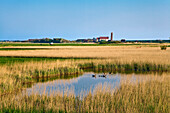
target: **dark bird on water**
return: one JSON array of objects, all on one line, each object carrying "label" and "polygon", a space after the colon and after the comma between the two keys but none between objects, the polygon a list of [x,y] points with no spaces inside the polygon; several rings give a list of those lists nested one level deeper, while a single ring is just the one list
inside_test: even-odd
[{"label": "dark bird on water", "polygon": [[94,74],[91,76],[96,78],[96,74]]},{"label": "dark bird on water", "polygon": [[106,79],[106,74],[104,73],[103,75],[99,75],[99,77],[105,77]]}]

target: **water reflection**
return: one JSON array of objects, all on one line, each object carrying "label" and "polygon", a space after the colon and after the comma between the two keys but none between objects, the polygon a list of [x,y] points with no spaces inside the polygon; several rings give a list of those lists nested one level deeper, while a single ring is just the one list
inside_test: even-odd
[{"label": "water reflection", "polygon": [[[24,92],[25,93],[28,95],[34,94],[38,94],[40,95],[44,94],[49,95],[53,94],[54,95],[58,92],[62,94],[64,93],[66,89],[68,90],[72,90],[76,96],[80,94],[83,90],[83,92],[93,91],[97,85],[102,84],[100,85],[109,84],[109,87],[112,88],[119,87],[120,85],[120,81],[122,81],[130,78],[130,80],[131,82],[145,80],[150,80],[150,78],[143,75],[142,76],[138,75],[130,74],[132,75],[118,74],[106,74],[106,77],[102,77],[103,73],[98,74],[90,73],[84,73],[83,75],[76,78],[68,79],[59,79],[43,83],[38,83],[34,84],[31,88],[27,88]],[[94,75],[96,76],[93,76]]]}]

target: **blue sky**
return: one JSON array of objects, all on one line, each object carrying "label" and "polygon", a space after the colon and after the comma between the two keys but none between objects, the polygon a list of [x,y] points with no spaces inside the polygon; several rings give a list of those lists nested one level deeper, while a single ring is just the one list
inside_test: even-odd
[{"label": "blue sky", "polygon": [[79,38],[91,38],[99,36],[110,36],[110,32],[115,32],[115,39],[119,40],[123,38],[128,39],[168,39],[170,36],[170,0],[0,0],[0,40],[21,40],[33,38],[41,38],[50,37],[48,38],[61,37],[67,39],[73,40]]}]

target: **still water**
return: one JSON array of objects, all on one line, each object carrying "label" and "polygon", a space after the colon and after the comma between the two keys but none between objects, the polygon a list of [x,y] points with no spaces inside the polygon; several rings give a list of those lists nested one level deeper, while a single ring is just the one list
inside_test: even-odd
[{"label": "still water", "polygon": [[31,88],[27,88],[24,92],[25,93],[28,95],[35,94],[41,95],[44,94],[49,95],[53,94],[53,95],[58,92],[63,94],[68,90],[72,90],[76,96],[80,95],[83,91],[83,93],[91,91],[92,91],[92,93],[96,86],[109,84],[109,87],[114,89],[115,87],[119,88],[120,84],[120,81],[128,79],[132,82],[139,80],[148,80],[149,78],[145,76],[141,75],[129,74],[131,75],[122,74],[116,73],[118,74],[106,74],[106,77],[102,77],[100,76],[104,74],[102,73],[96,74],[96,77],[93,77],[94,73],[90,72],[88,73],[84,73],[84,74],[77,77],[78,78],[64,79],[56,79],[56,80],[39,83],[35,83]]}]

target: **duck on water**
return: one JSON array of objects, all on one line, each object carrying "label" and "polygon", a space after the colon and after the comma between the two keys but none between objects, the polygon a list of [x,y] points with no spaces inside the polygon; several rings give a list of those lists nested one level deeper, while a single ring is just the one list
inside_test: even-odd
[{"label": "duck on water", "polygon": [[[106,79],[106,73],[103,74],[98,76],[99,77],[105,77]],[[94,74],[91,76],[96,78],[96,74]]]},{"label": "duck on water", "polygon": [[96,74],[94,74],[91,76],[96,78]]}]

